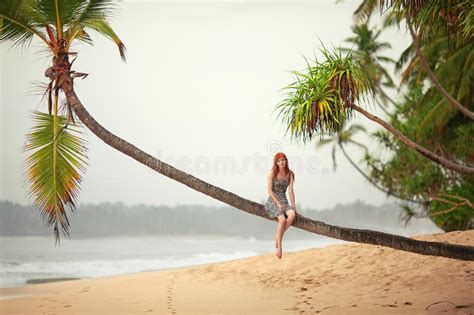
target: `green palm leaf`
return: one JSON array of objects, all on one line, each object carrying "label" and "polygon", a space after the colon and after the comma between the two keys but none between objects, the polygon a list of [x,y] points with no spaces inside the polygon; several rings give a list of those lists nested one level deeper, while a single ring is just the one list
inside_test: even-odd
[{"label": "green palm leaf", "polygon": [[275,107],[280,110],[277,118],[283,114],[283,121],[287,127],[286,132],[291,131],[292,140],[301,140],[305,142],[311,140],[313,133],[319,133],[321,140],[324,133],[332,134],[340,132],[351,116],[351,105],[357,100],[366,100],[373,95],[370,82],[365,72],[357,61],[353,59],[350,51],[346,56],[342,56],[342,52],[338,49],[328,50],[323,45],[321,51],[326,60],[322,62],[314,61],[314,65],[310,65],[305,57],[308,68],[304,71],[293,71],[297,79],[286,88],[289,92],[286,98]]},{"label": "green palm leaf", "polygon": [[372,14],[375,9],[379,4],[379,0],[364,0],[359,6],[354,13],[355,18],[357,23],[364,22],[365,22],[369,20]]},{"label": "green palm leaf", "polygon": [[37,10],[41,13],[43,21],[48,24],[55,25],[56,29],[58,33],[62,33],[63,27],[68,24],[75,20],[78,15],[80,14],[84,7],[88,2],[83,0],[36,0],[36,6]]},{"label": "green palm leaf", "polygon": [[79,24],[89,20],[103,19],[111,16],[114,14],[116,7],[116,1],[108,0],[91,0],[87,1],[82,1],[82,6],[80,12],[71,23],[71,25]]},{"label": "green palm leaf", "polygon": [[[67,125],[67,116],[54,116],[47,113],[33,111],[34,126],[27,135],[27,142],[24,147],[24,151],[34,151],[25,159],[26,179],[29,185],[30,196],[36,208],[40,209],[43,219],[47,220],[48,227],[54,224],[54,231],[57,243],[59,239],[59,230],[58,225],[60,225],[64,235],[69,236],[69,223],[66,211],[66,205],[74,212],[82,178],[81,173],[85,173],[87,162],[86,149],[86,141],[79,137],[82,133],[79,127]],[[54,140],[56,134],[56,143]]]},{"label": "green palm leaf", "polygon": [[92,29],[111,40],[118,46],[120,55],[121,55],[121,57],[125,62],[125,46],[121,40],[106,21],[98,19],[90,19],[85,22],[84,21],[84,26]]},{"label": "green palm leaf", "polygon": [[36,11],[29,1],[21,0],[0,0],[0,41],[7,40],[12,40],[13,45],[22,44],[28,45],[35,34],[49,45],[44,34],[39,30],[43,25],[38,21],[39,19]]},{"label": "green palm leaf", "polygon": [[84,4],[79,9],[74,19],[73,19],[67,23],[69,27],[66,32],[68,35],[68,47],[75,38],[91,44],[92,42],[85,30],[87,28],[91,29],[113,41],[118,46],[121,57],[125,62],[125,45],[107,22],[107,18],[111,16],[116,9],[115,2],[110,0],[91,0],[87,1],[80,1]]}]

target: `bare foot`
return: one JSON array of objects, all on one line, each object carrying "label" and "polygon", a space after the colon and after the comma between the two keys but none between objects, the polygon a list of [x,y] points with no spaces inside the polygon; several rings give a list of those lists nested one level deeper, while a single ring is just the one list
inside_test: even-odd
[{"label": "bare foot", "polygon": [[276,252],[276,255],[280,260],[282,256],[282,252],[281,248],[278,248]]}]

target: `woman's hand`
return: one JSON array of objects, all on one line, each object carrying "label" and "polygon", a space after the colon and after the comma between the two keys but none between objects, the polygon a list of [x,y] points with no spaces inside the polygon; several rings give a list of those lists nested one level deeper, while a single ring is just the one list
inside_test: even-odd
[{"label": "woman's hand", "polygon": [[298,214],[296,207],[292,206],[291,209],[295,211],[295,214]]},{"label": "woman's hand", "polygon": [[278,206],[280,210],[280,213],[283,214],[285,213],[285,207],[282,203],[278,203]]}]

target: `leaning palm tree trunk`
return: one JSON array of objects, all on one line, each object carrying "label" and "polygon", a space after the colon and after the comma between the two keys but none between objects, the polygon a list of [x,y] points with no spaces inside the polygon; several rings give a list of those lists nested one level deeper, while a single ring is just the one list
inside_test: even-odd
[{"label": "leaning palm tree trunk", "polygon": [[[264,210],[263,205],[246,199],[204,181],[163,162],[110,132],[99,124],[88,112],[84,107],[74,91],[72,79],[69,74],[64,74],[62,86],[69,104],[77,115],[87,128],[107,144],[154,170],[193,189],[236,208],[264,218],[269,219]],[[410,252],[426,255],[440,256],[463,260],[474,260],[474,247],[436,242],[421,241],[397,235],[375,231],[340,227],[327,224],[323,222],[310,219],[298,214],[293,225],[306,231],[346,241],[379,245]]]},{"label": "leaning palm tree trunk", "polygon": [[440,156],[414,142],[404,135],[399,131],[383,120],[376,116],[368,112],[362,108],[354,104],[351,104],[350,107],[361,113],[369,119],[377,123],[382,126],[387,130],[394,135],[401,141],[411,148],[418,152],[424,156],[438,163],[443,166],[456,172],[470,175],[474,175],[474,168],[469,166],[465,166],[460,164],[455,163]]}]

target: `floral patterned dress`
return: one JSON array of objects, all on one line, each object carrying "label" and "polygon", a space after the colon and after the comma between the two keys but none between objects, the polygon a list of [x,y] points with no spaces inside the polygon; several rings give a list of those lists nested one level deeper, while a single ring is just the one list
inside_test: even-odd
[{"label": "floral patterned dress", "polygon": [[[274,177],[272,183],[272,189],[275,194],[280,201],[284,206],[285,211],[292,208],[289,203],[286,196],[286,190],[289,185],[290,181],[290,176],[287,177],[289,178],[281,180]],[[270,195],[269,195],[264,207],[267,214],[270,218],[274,218],[283,213]]]}]

